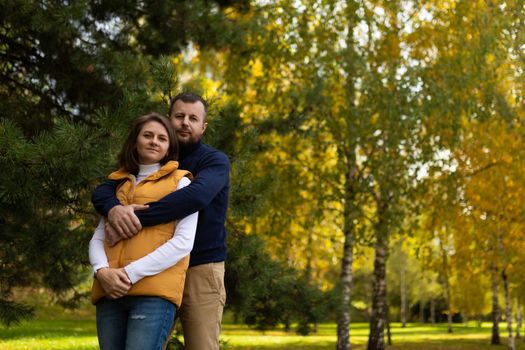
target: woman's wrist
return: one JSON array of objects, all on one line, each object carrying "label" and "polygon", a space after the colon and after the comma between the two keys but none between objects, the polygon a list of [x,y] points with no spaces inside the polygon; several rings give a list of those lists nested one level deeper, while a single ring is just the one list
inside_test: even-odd
[{"label": "woman's wrist", "polygon": [[101,271],[102,271],[103,274],[104,272],[104,270],[108,270],[110,268],[108,267],[103,267],[99,268],[95,271],[94,276],[95,280]]}]

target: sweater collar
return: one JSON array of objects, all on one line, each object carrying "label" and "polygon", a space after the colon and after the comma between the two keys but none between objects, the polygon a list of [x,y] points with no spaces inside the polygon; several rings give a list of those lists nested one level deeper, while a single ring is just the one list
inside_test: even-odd
[{"label": "sweater collar", "polygon": [[200,140],[196,143],[180,145],[180,151],[179,160],[182,160],[191,154],[196,150],[202,145],[202,141]]},{"label": "sweater collar", "polygon": [[151,174],[159,170],[161,167],[160,163],[155,163],[153,164],[139,164],[139,171],[137,177],[146,177]]}]

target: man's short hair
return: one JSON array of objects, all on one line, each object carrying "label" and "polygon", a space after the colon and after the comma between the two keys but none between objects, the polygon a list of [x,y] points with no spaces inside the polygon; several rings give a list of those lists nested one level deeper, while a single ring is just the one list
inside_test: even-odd
[{"label": "man's short hair", "polygon": [[190,92],[185,92],[177,94],[175,97],[172,98],[170,105],[169,113],[168,116],[171,117],[175,103],[179,100],[180,100],[185,103],[193,103],[200,102],[203,104],[204,108],[204,120],[205,122],[207,118],[208,108],[208,104],[205,99],[201,96],[197,94]]}]

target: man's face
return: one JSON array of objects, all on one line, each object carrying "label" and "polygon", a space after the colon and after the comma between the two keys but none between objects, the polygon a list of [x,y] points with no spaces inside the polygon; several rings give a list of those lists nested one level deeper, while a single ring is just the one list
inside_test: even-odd
[{"label": "man's face", "polygon": [[194,103],[186,103],[181,100],[177,100],[174,105],[170,117],[171,122],[175,129],[179,143],[183,145],[192,144],[198,142],[202,137],[207,126],[207,124],[204,119],[205,111],[203,104],[198,101]]}]

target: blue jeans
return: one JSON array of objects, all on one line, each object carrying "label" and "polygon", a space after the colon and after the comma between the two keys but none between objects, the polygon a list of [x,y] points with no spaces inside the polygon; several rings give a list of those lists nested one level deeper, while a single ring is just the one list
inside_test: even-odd
[{"label": "blue jeans", "polygon": [[99,301],[96,305],[96,315],[98,339],[101,350],[162,350],[167,339],[174,322],[176,312],[176,308],[174,304],[164,299],[157,297],[126,296],[121,298],[112,300],[104,298]]}]

